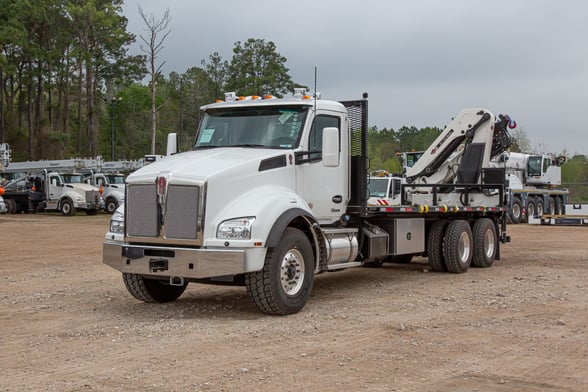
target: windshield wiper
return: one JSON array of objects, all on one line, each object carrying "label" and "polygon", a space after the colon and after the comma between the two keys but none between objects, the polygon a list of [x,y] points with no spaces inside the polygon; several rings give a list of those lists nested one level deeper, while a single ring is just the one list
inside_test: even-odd
[{"label": "windshield wiper", "polygon": [[208,149],[221,147],[225,147],[227,146],[211,145],[199,145],[194,147],[194,150],[201,149]]}]

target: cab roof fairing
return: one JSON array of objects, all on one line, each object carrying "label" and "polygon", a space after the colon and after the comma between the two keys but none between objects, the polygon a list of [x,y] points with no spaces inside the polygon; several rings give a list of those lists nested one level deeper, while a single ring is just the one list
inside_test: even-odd
[{"label": "cab roof fairing", "polygon": [[[201,111],[206,111],[210,109],[238,108],[261,107],[275,107],[286,106],[315,107],[315,99],[305,99],[305,100],[294,98],[274,98],[272,99],[265,99],[245,100],[211,103],[200,107]],[[345,107],[339,102],[328,100],[316,100],[316,105],[317,109],[327,110],[341,112],[346,112]]]}]

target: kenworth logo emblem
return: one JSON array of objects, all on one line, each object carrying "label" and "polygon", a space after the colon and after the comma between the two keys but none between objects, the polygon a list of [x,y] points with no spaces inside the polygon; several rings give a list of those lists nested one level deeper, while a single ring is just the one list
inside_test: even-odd
[{"label": "kenworth logo emblem", "polygon": [[160,207],[160,224],[163,225],[165,215],[166,199],[168,181],[166,177],[161,174],[157,179],[156,185],[157,189],[158,203]]},{"label": "kenworth logo emblem", "polygon": [[158,195],[160,199],[160,203],[161,203],[161,199],[165,199],[166,189],[167,181],[165,177],[161,176],[160,176],[157,181],[157,195]]}]

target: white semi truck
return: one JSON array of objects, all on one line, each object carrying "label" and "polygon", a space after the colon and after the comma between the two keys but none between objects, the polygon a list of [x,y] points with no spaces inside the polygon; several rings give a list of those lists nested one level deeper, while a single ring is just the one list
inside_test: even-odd
[{"label": "white semi truck", "polygon": [[96,187],[102,191],[102,195],[104,202],[104,208],[107,213],[112,214],[115,212],[118,207],[124,203],[125,193],[125,176],[120,173],[110,173],[96,172],[92,170],[84,174],[84,181],[88,181],[91,185]]},{"label": "white semi truck", "polygon": [[[323,100],[297,92],[293,98],[253,97],[237,100],[234,94],[227,94],[224,101],[201,107],[204,115],[192,151],[172,155],[141,168],[127,177],[125,204],[113,214],[103,247],[103,262],[122,273],[124,284],[131,295],[144,302],[169,302],[180,297],[190,282],[244,285],[251,300],[260,311],[268,314],[283,315],[299,312],[309,299],[315,274],[362,266],[379,266],[384,261],[408,260],[415,255],[427,256],[432,270],[464,273],[470,266],[489,267],[500,257],[500,244],[510,241],[506,233],[503,169],[489,167],[490,157],[503,151],[509,135],[501,121],[485,109],[466,109],[461,111],[418,162],[430,164],[421,171],[409,171],[410,184],[403,185],[403,200],[400,206],[368,206],[367,93],[362,100],[346,102]],[[462,148],[453,162],[459,166],[452,178],[444,171],[444,159],[461,144]]]}]

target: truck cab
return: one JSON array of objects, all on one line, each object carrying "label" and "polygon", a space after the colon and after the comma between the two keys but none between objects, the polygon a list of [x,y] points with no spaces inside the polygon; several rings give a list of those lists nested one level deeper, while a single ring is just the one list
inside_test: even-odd
[{"label": "truck cab", "polygon": [[64,215],[74,215],[77,210],[83,210],[89,215],[96,215],[99,211],[102,200],[98,190],[94,187],[83,182],[81,174],[75,173],[62,174],[57,172],[50,172],[46,174],[45,187],[46,196],[45,207],[46,210],[58,210]]},{"label": "truck cab", "polygon": [[401,205],[401,190],[402,178],[394,176],[371,176],[368,183],[369,196],[368,201],[368,206],[397,205]]},{"label": "truck cab", "polygon": [[85,174],[83,180],[93,186],[101,190],[102,198],[104,202],[104,209],[108,214],[113,214],[120,205],[124,204],[125,196],[125,175],[118,173],[106,173],[90,171],[89,173]]}]

